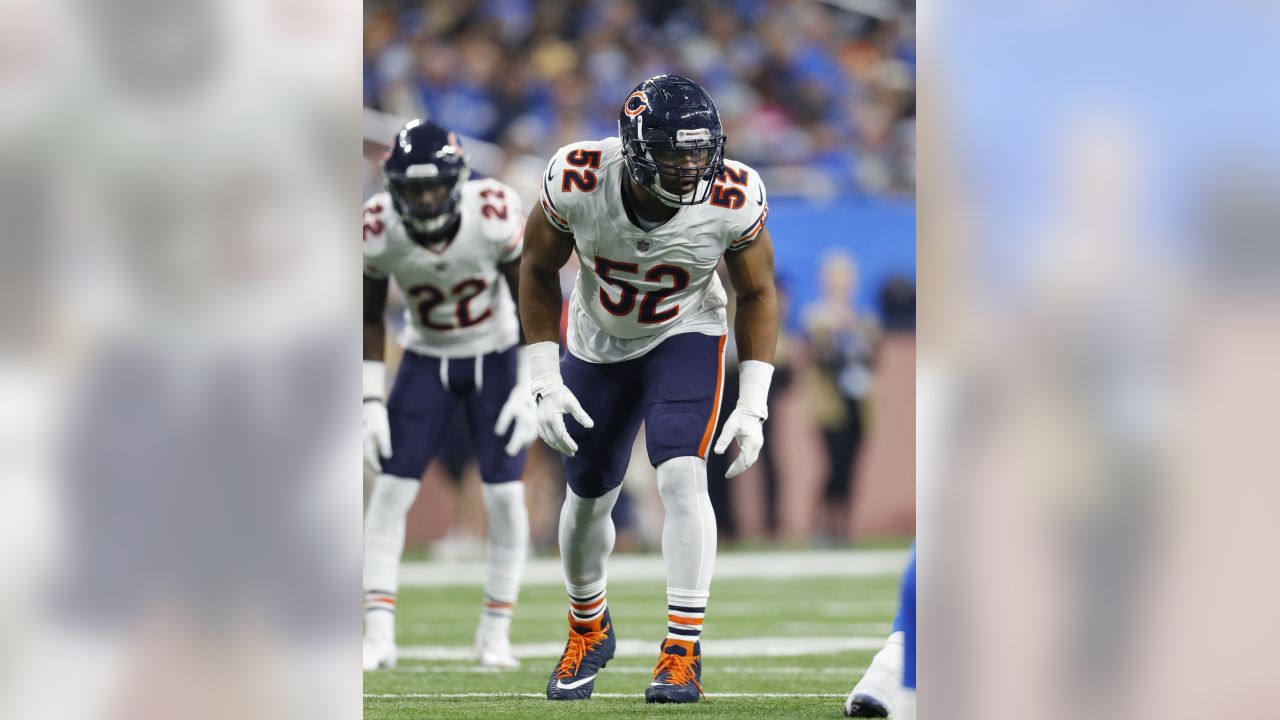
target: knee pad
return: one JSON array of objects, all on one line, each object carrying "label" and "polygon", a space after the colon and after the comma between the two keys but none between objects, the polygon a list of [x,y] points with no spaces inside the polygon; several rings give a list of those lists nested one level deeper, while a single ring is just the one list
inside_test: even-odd
[{"label": "knee pad", "polygon": [[[700,496],[709,498],[707,486],[706,461],[695,456],[683,456],[670,459],[658,466],[657,480],[659,492],[665,507],[669,513],[674,509],[683,510],[697,502]],[[672,507],[671,503],[675,503],[676,507]]]}]

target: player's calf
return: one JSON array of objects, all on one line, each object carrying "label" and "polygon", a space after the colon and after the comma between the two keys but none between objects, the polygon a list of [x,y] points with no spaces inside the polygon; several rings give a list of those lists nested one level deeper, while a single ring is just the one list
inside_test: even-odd
[{"label": "player's calf", "polygon": [[364,670],[395,669],[396,663],[395,630],[396,596],[399,584],[398,573],[405,535],[405,517],[420,487],[417,480],[383,474],[377,478],[370,499],[365,528],[363,584],[364,596],[365,634],[363,648]]},{"label": "player's calf", "polygon": [[524,489],[522,481],[496,483],[486,483],[483,487],[484,499],[489,521],[489,543],[484,605],[475,637],[475,647],[480,664],[487,667],[510,669],[518,667],[519,663],[512,652],[509,635],[521,578],[528,549],[528,523],[524,500]]}]

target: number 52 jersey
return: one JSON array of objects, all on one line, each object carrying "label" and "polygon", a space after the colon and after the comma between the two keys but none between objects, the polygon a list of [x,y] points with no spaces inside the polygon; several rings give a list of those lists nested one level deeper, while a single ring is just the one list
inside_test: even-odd
[{"label": "number 52 jersey", "polygon": [[749,247],[764,227],[768,212],[765,188],[756,171],[743,164],[726,159],[724,170],[715,178],[710,199],[700,205],[682,206],[669,221],[646,232],[623,197],[627,172],[619,138],[609,138],[601,141],[576,143],[560,149],[548,164],[539,201],[551,225],[573,236],[580,267],[570,301],[567,340],[569,351],[585,361],[599,363],[619,362],[644,355],[673,334],[691,332],[719,335],[727,333],[726,292],[715,271],[722,255]]},{"label": "number 52 jersey", "polygon": [[518,342],[518,324],[515,306],[499,266],[520,259],[524,216],[518,195],[511,188],[493,179],[471,180],[461,186],[460,225],[454,238],[445,246],[427,248],[411,240],[392,205],[389,193],[377,193],[364,204],[364,273],[377,278],[392,276],[403,292],[406,304],[405,323],[398,337],[401,346],[418,353],[435,357],[470,357],[504,350]]}]

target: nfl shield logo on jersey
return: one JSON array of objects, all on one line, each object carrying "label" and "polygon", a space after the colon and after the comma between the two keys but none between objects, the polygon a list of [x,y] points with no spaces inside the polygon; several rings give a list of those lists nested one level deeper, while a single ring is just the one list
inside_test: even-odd
[{"label": "nfl shield logo on jersey", "polygon": [[650,247],[650,243],[648,238],[641,238],[636,241],[636,246],[639,251],[648,251]]}]

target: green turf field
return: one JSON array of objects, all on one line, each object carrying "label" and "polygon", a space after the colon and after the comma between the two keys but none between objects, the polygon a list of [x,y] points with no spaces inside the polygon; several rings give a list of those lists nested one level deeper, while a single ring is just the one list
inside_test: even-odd
[{"label": "green turf field", "polygon": [[[597,678],[594,698],[583,702],[551,703],[542,694],[566,638],[564,589],[548,583],[525,586],[513,625],[512,641],[524,665],[517,671],[489,672],[466,658],[479,610],[479,587],[403,587],[398,604],[399,669],[365,673],[365,718],[604,718],[657,715],[733,718],[841,717],[841,702],[889,631],[897,603],[898,575],[772,579],[725,578],[714,581],[704,634],[703,702],[689,706],[649,706],[642,700],[665,628],[665,593],[663,580],[610,582],[608,599],[619,642],[618,653]],[[786,563],[788,554],[769,554],[768,562]]]}]

